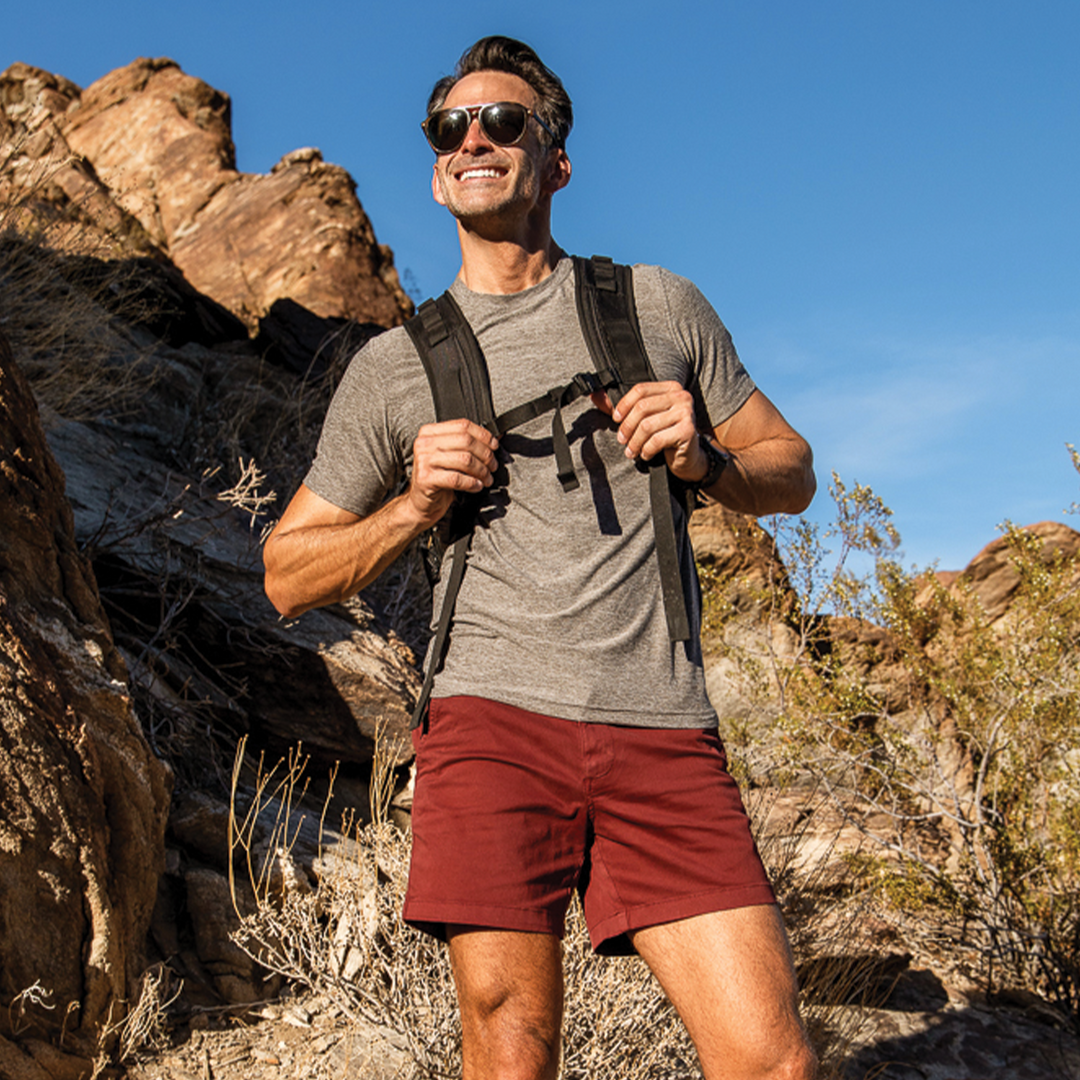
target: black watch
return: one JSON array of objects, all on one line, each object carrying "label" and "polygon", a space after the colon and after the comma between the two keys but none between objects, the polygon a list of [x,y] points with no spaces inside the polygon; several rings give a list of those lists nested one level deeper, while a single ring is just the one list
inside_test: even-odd
[{"label": "black watch", "polygon": [[699,433],[699,442],[707,461],[707,469],[705,474],[699,481],[693,482],[688,486],[699,491],[709,489],[717,482],[730,460],[730,455],[718,449],[707,436]]}]

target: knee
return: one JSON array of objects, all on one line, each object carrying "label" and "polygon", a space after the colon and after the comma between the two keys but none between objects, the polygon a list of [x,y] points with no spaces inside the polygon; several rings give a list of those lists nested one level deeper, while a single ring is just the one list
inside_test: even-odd
[{"label": "knee", "polygon": [[815,1080],[818,1074],[817,1056],[804,1036],[790,1041],[779,1041],[742,1050],[734,1054],[722,1053],[710,1059],[708,1065],[702,1060],[706,1077],[737,1075],[758,1080]]},{"label": "knee", "polygon": [[816,1055],[809,1043],[805,1039],[793,1047],[766,1075],[769,1080],[815,1080],[818,1074],[818,1063]]},{"label": "knee", "polygon": [[557,1075],[560,1047],[560,1026],[558,1013],[548,1005],[537,1007],[527,999],[514,995],[493,994],[473,996],[468,1001],[461,1001],[463,1032],[463,1049],[467,1061],[485,1064],[477,1075],[496,1076],[501,1080],[552,1080]]}]

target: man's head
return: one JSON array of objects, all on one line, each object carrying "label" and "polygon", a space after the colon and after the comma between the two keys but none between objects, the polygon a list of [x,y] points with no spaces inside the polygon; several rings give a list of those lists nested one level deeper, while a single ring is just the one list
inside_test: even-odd
[{"label": "man's head", "polygon": [[454,74],[439,81],[431,95],[425,130],[436,153],[432,183],[433,197],[458,219],[459,228],[490,239],[511,239],[528,247],[549,242],[551,196],[570,180],[571,166],[562,144],[572,122],[572,107],[560,81],[544,66],[530,47],[506,37],[484,38],[463,55]]},{"label": "man's head", "polygon": [[573,112],[570,98],[558,77],[546,67],[532,48],[511,38],[496,35],[483,38],[470,47],[459,59],[454,74],[441,78],[435,85],[429,98],[427,112],[429,116],[441,108],[454,85],[468,75],[486,71],[499,71],[515,75],[529,84],[536,96],[535,112],[540,121],[544,140],[550,145],[563,148],[573,123]]}]

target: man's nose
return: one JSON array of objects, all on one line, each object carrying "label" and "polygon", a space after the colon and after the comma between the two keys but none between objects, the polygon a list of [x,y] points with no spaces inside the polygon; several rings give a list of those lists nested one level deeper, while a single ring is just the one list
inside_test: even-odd
[{"label": "man's nose", "polygon": [[478,149],[492,149],[492,144],[484,132],[480,124],[479,114],[471,118],[461,149],[474,152]]}]

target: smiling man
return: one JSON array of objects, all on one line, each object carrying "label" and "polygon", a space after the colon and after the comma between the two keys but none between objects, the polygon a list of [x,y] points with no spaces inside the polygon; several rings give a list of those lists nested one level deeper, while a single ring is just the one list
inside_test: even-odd
[{"label": "smiling man", "polygon": [[[456,219],[463,265],[448,293],[405,327],[375,338],[355,357],[331,405],[313,466],[265,547],[266,589],[277,609],[290,616],[350,596],[376,578],[413,540],[430,530],[452,542],[436,592],[437,621],[414,738],[418,767],[413,814],[413,855],[404,919],[448,941],[462,1016],[465,1079],[556,1077],[562,1014],[561,944],[565,912],[574,890],[581,895],[594,949],[644,957],[693,1037],[706,1078],[811,1077],[816,1064],[798,1016],[796,983],[784,928],[717,735],[717,718],[706,694],[699,637],[700,603],[686,531],[685,498],[700,490],[745,513],[801,512],[815,488],[810,449],[750,379],[717,315],[691,283],[659,268],[570,258],[551,237],[551,199],[572,177],[565,144],[572,122],[571,102],[561,83],[526,44],[495,36],[477,42],[432,92],[423,129],[435,153],[432,194]],[[480,383],[486,411],[446,405]],[[457,397],[446,389],[448,367],[459,372]]]}]

